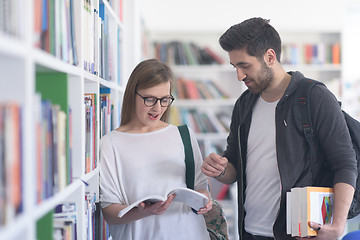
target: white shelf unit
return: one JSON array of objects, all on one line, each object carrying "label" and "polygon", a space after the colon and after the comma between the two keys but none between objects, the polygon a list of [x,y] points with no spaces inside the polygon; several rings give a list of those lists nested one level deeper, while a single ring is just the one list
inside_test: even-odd
[{"label": "white shelf unit", "polygon": [[[86,139],[84,93],[97,93],[99,102],[100,88],[105,87],[110,89],[112,102],[114,109],[113,127],[119,126],[120,121],[118,117],[127,78],[133,67],[140,61],[139,54],[131,54],[135,52],[141,52],[140,39],[134,39],[134,36],[140,36],[140,29],[133,26],[140,26],[140,18],[135,14],[138,10],[137,1],[131,0],[120,0],[109,2],[105,0],[92,0],[88,1],[72,0],[60,1],[56,0],[42,1],[35,0],[31,1],[11,0],[8,5],[2,5],[10,16],[8,23],[1,22],[1,26],[8,26],[7,31],[0,27],[0,106],[11,103],[17,103],[21,108],[21,118],[20,125],[16,127],[21,130],[21,141],[14,151],[21,156],[20,178],[22,210],[14,216],[5,217],[6,213],[11,206],[8,199],[10,194],[4,196],[4,192],[12,190],[4,182],[0,182],[1,199],[0,220],[0,240],[13,240],[17,239],[32,240],[38,239],[36,227],[38,221],[58,205],[62,203],[76,203],[76,222],[77,239],[92,239],[88,234],[88,217],[85,213],[86,209],[85,198],[88,194],[98,196],[99,169],[95,168],[90,172],[85,174],[85,143]],[[70,183],[63,188],[38,202],[37,195],[37,177],[43,173],[38,169],[37,158],[37,134],[36,129],[37,119],[35,114],[38,107],[36,89],[38,74],[64,74],[66,78],[66,101],[71,109],[71,121],[68,117],[72,130],[67,140],[72,142],[72,149],[70,153],[72,178]],[[34,46],[34,40],[37,36],[34,30],[38,3],[54,4],[54,12],[61,13],[65,8],[66,14],[71,11],[64,4],[73,4],[73,17],[74,35],[72,39],[76,43],[78,64],[74,65],[56,56]],[[101,31],[101,27],[94,22],[94,9],[99,10],[99,4],[103,4],[109,27],[110,41],[116,41],[118,32],[122,45],[115,42],[110,43],[113,52],[118,52],[117,58],[112,59],[114,78],[121,80],[120,84],[113,80],[105,79],[84,69],[84,63],[90,51],[94,51],[92,60],[100,58],[100,54],[94,50],[95,45],[99,45],[95,38]],[[5,159],[1,156],[2,167],[12,161],[12,157]],[[119,19],[120,1],[122,5],[123,19]],[[100,133],[98,129],[96,140],[99,144]],[[0,129],[0,136],[4,136],[4,129]],[[98,161],[98,146],[96,150],[96,161]],[[132,55],[131,59],[126,59],[126,55]],[[94,42],[87,37],[95,37]],[[5,172],[2,168],[1,173],[1,178]],[[57,80],[48,79],[56,84]],[[54,41],[60,41],[57,35]],[[99,122],[99,106],[97,112]],[[126,47],[130,42],[132,47]],[[95,30],[89,32],[90,27]]]},{"label": "white shelf unit", "polygon": [[[342,56],[341,58],[342,47],[341,32],[333,31],[317,31],[313,30],[307,31],[278,31],[282,40],[283,47],[281,60],[286,71],[300,71],[307,77],[324,82],[333,93],[339,98],[341,98],[341,90],[340,90],[342,71]],[[291,61],[291,47],[296,53],[293,61]],[[332,59],[332,54],[339,56]],[[297,64],[292,64],[291,62],[295,62]]]}]

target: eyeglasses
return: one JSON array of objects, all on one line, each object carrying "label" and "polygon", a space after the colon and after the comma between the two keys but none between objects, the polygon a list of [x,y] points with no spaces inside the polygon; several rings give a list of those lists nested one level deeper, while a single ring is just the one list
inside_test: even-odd
[{"label": "eyeglasses", "polygon": [[159,99],[161,107],[166,107],[170,106],[175,99],[172,95],[161,98],[157,98],[152,96],[150,97],[145,97],[141,95],[136,91],[136,94],[140,96],[144,101],[145,106],[150,107],[154,106],[157,102]]}]

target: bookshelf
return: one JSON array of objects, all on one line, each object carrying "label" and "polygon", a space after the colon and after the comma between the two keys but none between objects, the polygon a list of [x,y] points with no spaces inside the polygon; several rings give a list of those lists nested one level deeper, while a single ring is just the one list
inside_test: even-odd
[{"label": "bookshelf", "polygon": [[303,31],[279,31],[283,44],[281,60],[285,69],[288,71],[301,71],[305,76],[324,82],[331,91],[339,98],[341,98],[341,89],[342,67],[343,60],[342,57],[342,41],[341,32],[335,31],[317,31],[313,30],[307,31],[301,30]]},{"label": "bookshelf", "polygon": [[[65,232],[78,239],[107,239],[106,227],[98,203],[99,192],[98,145],[100,137],[119,125],[122,96],[125,88],[126,80],[134,66],[141,60],[141,41],[140,37],[141,27],[137,1],[129,0],[117,0],[113,1],[101,0],[35,0],[31,1],[7,0],[0,4],[1,14],[6,13],[7,18],[0,18],[0,69],[1,73],[0,102],[0,239],[51,240],[54,236],[60,237]],[[91,106],[85,105],[85,94],[92,94]],[[133,56],[125,61],[126,54]]]}]

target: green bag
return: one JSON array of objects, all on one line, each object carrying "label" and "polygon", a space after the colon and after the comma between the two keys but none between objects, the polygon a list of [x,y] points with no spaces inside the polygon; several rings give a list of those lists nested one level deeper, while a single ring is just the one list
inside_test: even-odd
[{"label": "green bag", "polygon": [[[206,221],[207,230],[212,240],[228,240],[228,230],[226,218],[221,205],[216,200],[212,199],[213,203],[212,209],[204,215],[205,223]],[[187,125],[178,126],[179,131],[181,135],[184,146],[185,155],[186,175],[186,183],[188,188],[194,189],[195,167],[193,153],[189,131]]]}]

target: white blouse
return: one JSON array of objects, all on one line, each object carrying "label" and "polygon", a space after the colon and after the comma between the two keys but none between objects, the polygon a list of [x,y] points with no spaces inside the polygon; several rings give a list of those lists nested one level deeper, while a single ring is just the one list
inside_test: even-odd
[{"label": "white blouse", "polygon": [[[162,129],[147,133],[127,133],[116,131],[112,131],[101,139],[100,148],[100,201],[103,208],[113,203],[128,205],[147,195],[164,195],[174,188],[186,187],[185,174],[185,157],[183,143],[179,132],[176,126],[170,125]],[[127,224],[109,225],[110,232],[113,240],[128,239],[137,240],[184,239],[209,239],[203,215],[197,215],[185,204],[174,201],[167,211],[162,215],[154,215]],[[206,176],[201,172],[202,156],[198,145],[191,128],[190,132],[195,164],[195,190],[207,189]]]}]

